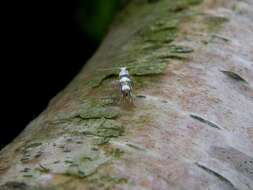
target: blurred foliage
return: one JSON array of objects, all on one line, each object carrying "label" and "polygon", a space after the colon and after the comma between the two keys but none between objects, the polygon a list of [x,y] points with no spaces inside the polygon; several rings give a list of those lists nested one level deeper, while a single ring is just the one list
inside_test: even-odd
[{"label": "blurred foliage", "polygon": [[126,1],[120,0],[80,0],[80,7],[79,14],[80,24],[82,29],[86,34],[90,38],[95,41],[99,42],[103,37],[107,30],[113,18],[116,13]]}]

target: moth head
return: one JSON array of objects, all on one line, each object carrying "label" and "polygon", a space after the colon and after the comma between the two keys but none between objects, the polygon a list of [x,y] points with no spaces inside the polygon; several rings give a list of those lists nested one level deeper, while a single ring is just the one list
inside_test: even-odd
[{"label": "moth head", "polygon": [[121,67],[120,70],[123,71],[127,70],[127,68],[125,67]]}]

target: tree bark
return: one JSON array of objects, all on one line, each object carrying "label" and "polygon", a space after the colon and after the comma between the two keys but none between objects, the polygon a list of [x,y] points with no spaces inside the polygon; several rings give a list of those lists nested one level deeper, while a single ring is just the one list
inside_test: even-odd
[{"label": "tree bark", "polygon": [[[205,0],[179,0],[141,1],[133,0],[117,17],[102,45],[76,78],[59,94],[51,101],[47,109],[37,118],[11,143],[0,152],[0,189],[46,189],[73,190],[99,189],[178,190],[189,189],[230,190],[253,190],[253,182],[253,51],[253,2],[249,0]],[[118,74],[120,65],[128,67],[134,83],[134,105],[121,103],[118,85]]]}]

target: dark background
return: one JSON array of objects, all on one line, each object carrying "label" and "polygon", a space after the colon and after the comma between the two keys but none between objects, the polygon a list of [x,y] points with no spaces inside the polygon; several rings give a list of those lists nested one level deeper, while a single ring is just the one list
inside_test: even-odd
[{"label": "dark background", "polygon": [[50,99],[66,86],[95,51],[106,33],[109,26],[118,10],[122,7],[123,1],[117,0],[80,0],[58,1],[50,0],[38,1],[8,1],[7,5],[2,6],[3,12],[1,28],[3,33],[2,38],[1,78],[2,112],[1,116],[0,141],[0,148],[7,144],[20,133],[29,122],[45,109]]}]

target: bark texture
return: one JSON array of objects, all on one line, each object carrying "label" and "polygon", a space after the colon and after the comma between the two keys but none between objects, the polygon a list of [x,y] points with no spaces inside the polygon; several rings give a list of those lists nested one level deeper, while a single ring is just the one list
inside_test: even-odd
[{"label": "bark texture", "polygon": [[[47,109],[36,119],[11,143],[0,152],[0,190],[24,189],[73,190],[115,189],[120,190],[226,190],[253,190],[253,184],[253,17],[253,1],[247,0],[176,0],[144,1],[134,0],[118,16],[106,38],[97,52],[74,80],[69,84],[67,88],[51,101]],[[120,101],[117,77],[119,66],[128,66],[134,83],[134,106],[123,105]]]}]

